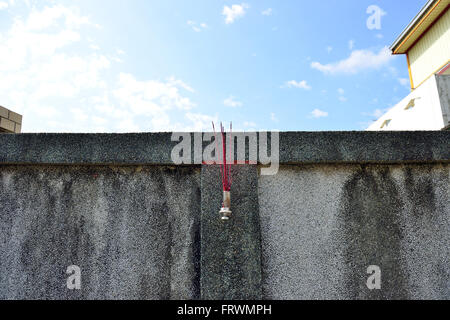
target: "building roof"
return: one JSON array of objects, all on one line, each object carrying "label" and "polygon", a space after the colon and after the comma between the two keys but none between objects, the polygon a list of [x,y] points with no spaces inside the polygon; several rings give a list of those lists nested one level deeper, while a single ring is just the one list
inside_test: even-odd
[{"label": "building roof", "polygon": [[450,0],[429,0],[421,10],[416,16],[409,24],[394,42],[390,48],[393,54],[405,54],[416,42],[441,16],[450,6]]}]

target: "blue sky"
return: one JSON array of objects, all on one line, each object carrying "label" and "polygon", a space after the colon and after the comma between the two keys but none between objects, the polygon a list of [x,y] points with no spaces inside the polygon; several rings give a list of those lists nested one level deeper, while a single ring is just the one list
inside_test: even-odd
[{"label": "blue sky", "polygon": [[[165,0],[96,0],[48,1],[0,0],[0,104],[23,114],[23,132],[127,132],[211,130],[211,121],[232,121],[236,130],[293,130],[297,131],[336,130],[361,130],[410,92],[405,56],[390,56],[387,48],[426,2],[426,0],[359,0],[287,1],[252,0],[238,1],[200,0],[185,1]],[[374,5],[382,10],[380,29],[369,29],[367,8]]]}]

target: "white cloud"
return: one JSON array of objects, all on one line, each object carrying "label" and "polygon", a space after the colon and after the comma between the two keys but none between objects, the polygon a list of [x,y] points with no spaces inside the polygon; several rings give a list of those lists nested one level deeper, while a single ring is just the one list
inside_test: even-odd
[{"label": "white cloud", "polygon": [[313,88],[309,85],[308,85],[307,81],[303,80],[299,82],[295,81],[296,80],[292,80],[287,82],[286,82],[285,86],[289,88],[298,88],[307,90],[311,90]]},{"label": "white cloud", "polygon": [[328,112],[323,111],[319,109],[315,109],[310,113],[311,117],[316,118],[328,117]]},{"label": "white cloud", "polygon": [[70,109],[70,111],[74,116],[75,121],[82,122],[87,121],[89,117],[88,116],[81,108],[74,108]]},{"label": "white cloud", "polygon": [[262,11],[261,14],[267,16],[271,16],[273,11],[272,8],[268,8],[268,9]]},{"label": "white cloud", "polygon": [[208,28],[207,24],[206,23],[202,23],[198,24],[197,22],[192,20],[188,20],[187,23],[187,25],[191,27],[195,32],[200,32],[204,29]]},{"label": "white cloud", "polygon": [[386,111],[385,110],[377,109],[372,113],[372,116],[376,118],[380,118]]},{"label": "white cloud", "polygon": [[168,83],[172,85],[173,86],[178,86],[189,92],[194,93],[195,91],[193,88],[181,80],[177,79],[176,78],[172,76],[173,77],[168,78]]},{"label": "white cloud", "polygon": [[340,87],[337,91],[339,95],[338,100],[342,102],[346,102],[348,99],[344,96],[345,92],[345,90],[341,88]]},{"label": "white cloud", "polygon": [[398,71],[395,67],[389,66],[387,69],[388,73],[385,73],[385,75],[389,75],[390,74],[393,78],[394,76],[394,78],[398,76]]},{"label": "white cloud", "polygon": [[121,132],[138,132],[140,131],[140,127],[134,122],[132,118],[126,118],[120,120],[117,126],[117,130]]},{"label": "white cloud", "polygon": [[410,86],[410,80],[407,78],[398,78],[398,81],[401,85],[409,88]]},{"label": "white cloud", "polygon": [[247,121],[246,121],[243,123],[244,127],[249,128],[256,128],[256,126],[257,126],[255,122]]},{"label": "white cloud", "polygon": [[333,51],[333,47],[332,46],[328,46],[326,49],[328,53],[331,53]]},{"label": "white cloud", "polygon": [[80,15],[79,10],[74,7],[65,7],[61,5],[57,5],[52,7],[46,7],[41,11],[33,9],[28,18],[26,24],[26,29],[36,31],[45,29],[53,26],[60,25],[62,21],[64,26],[70,29],[76,29],[82,26],[82,25],[91,24],[88,17]]},{"label": "white cloud", "polygon": [[387,47],[383,47],[379,52],[374,52],[370,50],[356,50],[352,52],[350,56],[346,59],[334,63],[326,64],[322,64],[318,62],[312,62],[311,67],[320,71],[326,74],[355,74],[362,71],[367,70],[374,69],[378,69],[384,66],[388,65],[393,58],[390,51]]},{"label": "white cloud", "polygon": [[389,108],[385,109],[375,109],[374,111],[367,113],[363,113],[364,116],[369,116],[378,119],[387,112]]},{"label": "white cloud", "polygon": [[236,108],[237,107],[242,107],[243,105],[243,103],[239,101],[235,100],[235,97],[231,96],[226,99],[225,98],[224,102],[223,102],[225,106]]},{"label": "white cloud", "polygon": [[353,40],[349,40],[349,41],[348,45],[350,50],[353,50],[355,43],[355,41]]},{"label": "white cloud", "polygon": [[203,114],[195,113],[188,113],[184,116],[193,124],[187,127],[185,126],[179,128],[183,130],[176,130],[179,131],[199,132],[202,131],[211,131],[212,123],[213,121],[214,123],[218,122],[218,116],[212,116]]},{"label": "white cloud", "polygon": [[[109,68],[110,61],[103,55],[97,53],[82,57],[65,53],[62,49],[68,46],[81,41],[81,35],[75,30],[78,25],[66,21],[89,21],[66,9],[63,11],[58,5],[55,12],[48,8],[40,12],[33,10],[27,19],[16,18],[10,29],[4,33],[0,45],[0,71],[3,75],[0,79],[0,92],[6,96],[16,96],[15,100],[20,106],[19,92],[22,92],[22,100],[27,93],[29,98],[36,99],[32,104],[39,103],[39,99],[48,97],[71,96],[84,89],[104,86],[98,74],[103,70]],[[51,31],[46,29],[54,25],[62,18],[62,26]],[[42,22],[44,17],[49,20]]]},{"label": "white cloud", "polygon": [[271,121],[278,122],[279,121],[278,118],[277,118],[275,113],[271,113],[270,116]]},{"label": "white cloud", "polygon": [[1,1],[0,2],[0,10],[3,10],[8,8],[9,6],[7,2]]},{"label": "white cloud", "polygon": [[130,74],[120,73],[118,81],[118,88],[113,91],[113,96],[119,102],[119,106],[129,111],[134,116],[138,117],[142,116],[148,119],[149,128],[158,131],[166,131],[171,127],[170,118],[168,111],[173,110],[190,110],[196,105],[187,98],[180,94],[176,79],[167,82],[153,81],[155,80],[145,81],[140,81]]},{"label": "white cloud", "polygon": [[[105,52],[93,39],[96,25],[80,13],[77,8],[57,5],[39,10],[34,8],[18,17],[13,17],[11,24],[0,35],[0,94],[2,104],[24,115],[23,132],[92,132],[163,131],[191,129],[199,128],[199,124],[215,118],[191,111],[197,106],[188,96],[195,90],[183,81],[174,77],[163,80],[138,80],[134,75],[126,73],[113,74],[111,68],[115,60],[114,55],[125,55],[122,50],[114,49],[112,53]],[[91,48],[96,51],[85,50]]]},{"label": "white cloud", "polygon": [[222,13],[225,17],[225,23],[228,24],[232,24],[237,19],[244,17],[246,13],[246,9],[248,9],[249,5],[245,3],[241,3],[243,4],[234,4],[230,7],[228,6],[224,6]]}]

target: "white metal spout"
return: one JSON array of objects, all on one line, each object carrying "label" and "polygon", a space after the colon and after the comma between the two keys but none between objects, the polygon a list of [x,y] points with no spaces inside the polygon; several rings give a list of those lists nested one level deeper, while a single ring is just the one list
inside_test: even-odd
[{"label": "white metal spout", "polygon": [[223,221],[227,221],[231,218],[232,212],[230,209],[231,205],[231,196],[230,191],[224,191],[223,194],[223,205],[221,209],[220,208],[221,220]]}]

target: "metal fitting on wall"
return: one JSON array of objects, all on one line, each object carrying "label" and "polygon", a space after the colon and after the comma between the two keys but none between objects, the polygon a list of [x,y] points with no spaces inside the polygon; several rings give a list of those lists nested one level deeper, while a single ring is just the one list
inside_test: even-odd
[{"label": "metal fitting on wall", "polygon": [[223,191],[223,205],[221,209],[220,210],[221,220],[223,221],[227,221],[231,218],[232,212],[230,209],[231,205],[231,196],[230,191]]}]

